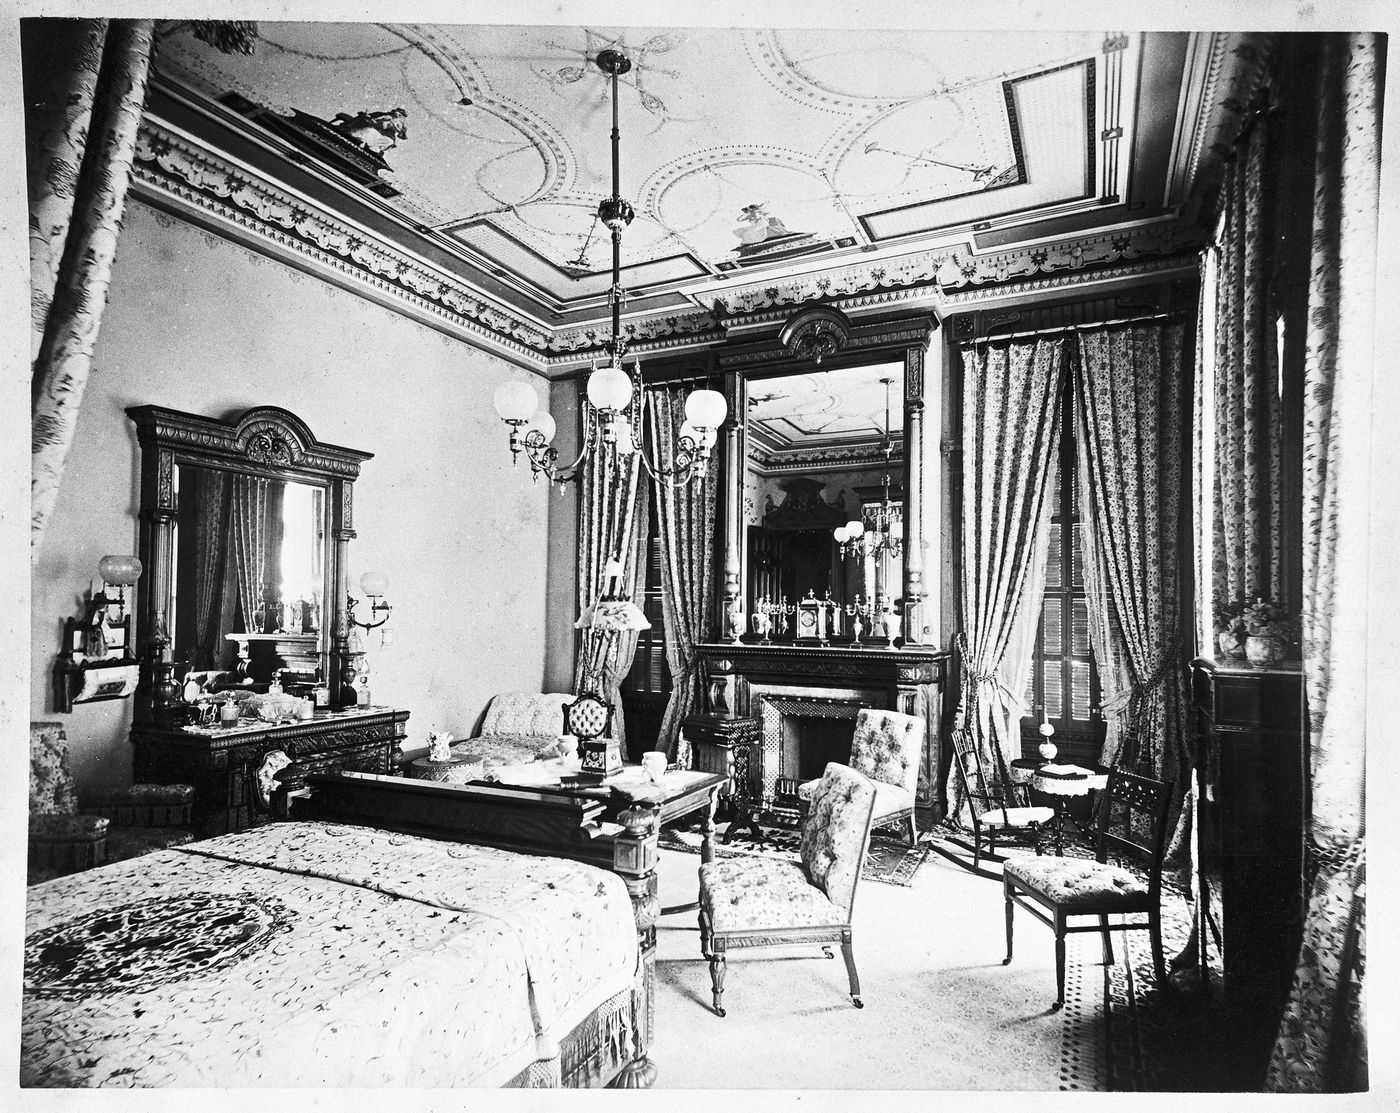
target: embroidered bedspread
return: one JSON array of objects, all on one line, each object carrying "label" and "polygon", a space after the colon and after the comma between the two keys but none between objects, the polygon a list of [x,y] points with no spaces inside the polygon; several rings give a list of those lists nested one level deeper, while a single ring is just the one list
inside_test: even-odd
[{"label": "embroidered bedspread", "polygon": [[495,1086],[557,1052],[557,1042],[595,1007],[632,985],[638,959],[631,905],[620,877],[584,864],[405,836],[368,828],[306,823],[282,823],[167,850],[28,889],[21,1080],[25,1086]]}]

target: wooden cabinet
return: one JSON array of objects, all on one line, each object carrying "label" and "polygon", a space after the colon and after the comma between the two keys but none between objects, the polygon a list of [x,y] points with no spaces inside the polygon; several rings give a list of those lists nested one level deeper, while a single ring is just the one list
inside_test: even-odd
[{"label": "wooden cabinet", "polygon": [[1303,677],[1298,662],[1264,668],[1199,659],[1191,667],[1199,751],[1199,863],[1205,890],[1199,927],[1206,946],[1219,948],[1223,973],[1224,1010],[1231,1041],[1237,1048],[1238,1076],[1232,1080],[1242,1090],[1260,1087],[1295,967],[1305,906],[1303,870],[1307,806],[1307,743]]},{"label": "wooden cabinet", "polygon": [[750,755],[761,743],[761,722],[758,718],[695,713],[684,720],[680,729],[690,745],[691,769],[723,775],[726,779],[719,795],[729,813],[742,812],[758,794],[757,785],[751,773],[758,771],[750,762]]},{"label": "wooden cabinet", "polygon": [[131,732],[135,780],[152,783],[190,783],[196,788],[193,819],[201,838],[236,831],[268,818],[269,814],[257,791],[256,773],[269,753],[280,749],[291,761],[279,774],[282,783],[296,789],[310,773],[344,770],[384,774],[396,771],[409,712],[382,707],[316,713],[313,719],[293,723],[218,727],[162,728],[137,725]]}]

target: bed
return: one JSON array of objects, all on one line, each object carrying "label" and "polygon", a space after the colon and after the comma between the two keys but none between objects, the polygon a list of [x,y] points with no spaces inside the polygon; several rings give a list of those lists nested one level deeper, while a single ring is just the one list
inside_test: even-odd
[{"label": "bed", "polygon": [[653,1012],[656,832],[653,812],[640,806],[605,824],[599,802],[495,787],[443,785],[362,774],[315,775],[281,808],[286,820],[43,883],[28,890],[20,1084],[35,1087],[445,1086],[650,1086],[656,1073],[647,1056]]}]

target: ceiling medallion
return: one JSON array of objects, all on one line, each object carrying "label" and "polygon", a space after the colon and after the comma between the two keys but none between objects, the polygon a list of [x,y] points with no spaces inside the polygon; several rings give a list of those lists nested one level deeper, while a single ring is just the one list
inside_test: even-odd
[{"label": "ceiling medallion", "polygon": [[852,330],[851,322],[842,312],[829,305],[817,305],[801,311],[788,319],[779,334],[779,341],[794,357],[819,364],[825,359],[838,353],[848,343]]}]

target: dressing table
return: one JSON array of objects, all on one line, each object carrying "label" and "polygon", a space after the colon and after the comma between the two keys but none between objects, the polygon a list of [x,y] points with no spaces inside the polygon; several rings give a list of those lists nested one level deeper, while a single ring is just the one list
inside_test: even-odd
[{"label": "dressing table", "polygon": [[[236,831],[270,818],[271,778],[295,790],[312,774],[342,770],[380,774],[396,772],[409,711],[357,704],[354,685],[363,652],[350,634],[346,565],[353,528],[353,483],[371,454],[318,441],[300,417],[277,407],[257,407],[226,421],[148,405],[129,408],[141,451],[140,556],[148,574],[135,611],[141,667],[130,735],[136,781],[192,784],[196,791],[192,817],[201,837]],[[263,689],[271,678],[264,655],[247,647],[276,650],[277,666],[322,677],[329,700],[309,717],[264,721],[251,703],[233,723],[195,721],[177,683],[184,670],[211,671],[242,679],[227,690],[247,694]]]}]

